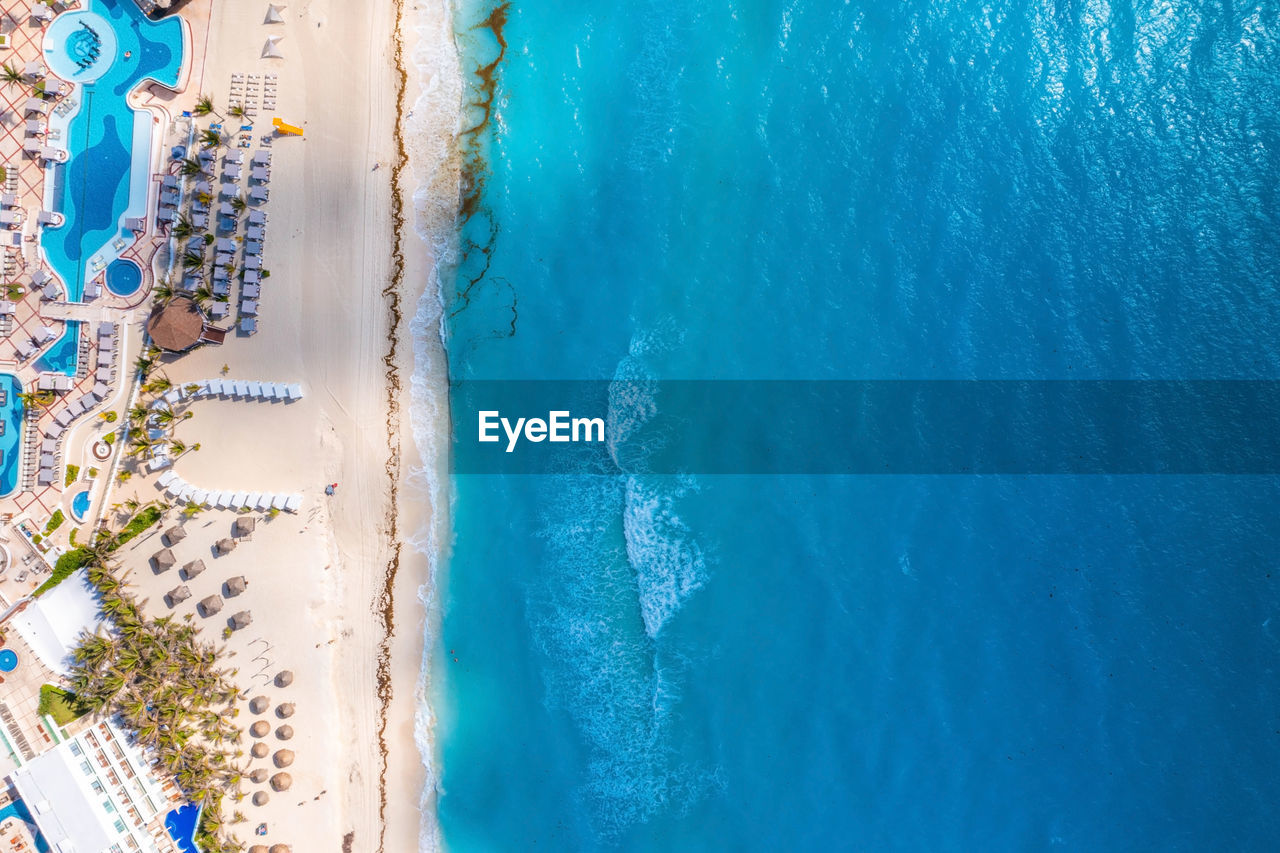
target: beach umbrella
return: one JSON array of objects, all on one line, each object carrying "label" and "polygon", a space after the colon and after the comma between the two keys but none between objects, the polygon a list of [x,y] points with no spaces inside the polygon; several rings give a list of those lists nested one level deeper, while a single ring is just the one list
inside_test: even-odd
[{"label": "beach umbrella", "polygon": [[164,571],[172,567],[176,562],[176,557],[170,549],[166,548],[157,552],[153,558],[158,571]]},{"label": "beach umbrella", "polygon": [[246,536],[250,534],[254,531],[256,524],[256,519],[252,517],[241,517],[236,519],[233,525],[233,535],[240,537]]},{"label": "beach umbrella", "polygon": [[278,739],[287,741],[293,737],[294,731],[290,725],[285,724],[276,729],[276,735]]},{"label": "beach umbrella", "polygon": [[268,848],[264,845],[255,845],[249,848],[248,853],[269,853]]},{"label": "beach umbrella", "polygon": [[235,613],[230,619],[232,630],[240,630],[251,624],[252,620],[250,611],[245,610]]},{"label": "beach umbrella", "polygon": [[261,54],[261,58],[284,58],[278,47],[278,43],[282,37],[273,35],[268,37],[265,43]]},{"label": "beach umbrella", "polygon": [[180,525],[173,525],[165,531],[165,536],[171,545],[177,544],[186,538],[186,532]]},{"label": "beach umbrella", "polygon": [[269,794],[265,791],[256,791],[253,796],[252,801],[254,805],[259,806],[265,805],[270,799]]},{"label": "beach umbrella", "polygon": [[231,578],[226,582],[227,594],[230,596],[235,596],[243,593],[247,586],[246,579],[242,576],[236,576]]},{"label": "beach umbrella", "polygon": [[292,778],[290,774],[286,772],[280,772],[271,777],[270,784],[273,790],[279,792],[287,790],[291,787],[292,782]]},{"label": "beach umbrella", "polygon": [[228,538],[220,539],[216,544],[217,553],[221,555],[229,553],[235,549],[237,543],[234,539]]},{"label": "beach umbrella", "polygon": [[255,783],[260,784],[267,780],[269,773],[267,769],[259,767],[253,770],[250,774],[251,781]]},{"label": "beach umbrella", "polygon": [[175,588],[167,593],[171,606],[182,602],[190,598],[192,594],[188,586],[182,585]]},{"label": "beach umbrella", "polygon": [[264,22],[266,24],[275,24],[284,22],[282,12],[284,7],[273,4],[270,4]]},{"label": "beach umbrella", "polygon": [[283,703],[277,707],[276,713],[279,718],[286,719],[294,715],[295,711],[295,707],[293,703]]},{"label": "beach umbrella", "polygon": [[295,756],[293,751],[288,749],[281,749],[276,752],[273,757],[273,762],[277,768],[285,768],[290,766],[294,761]]},{"label": "beach umbrella", "polygon": [[265,737],[270,730],[270,724],[264,720],[259,720],[250,727],[250,733],[253,737],[258,738]]},{"label": "beach umbrella", "polygon": [[217,594],[208,596],[200,601],[199,606],[202,612],[206,617],[217,613],[223,608],[223,599]]},{"label": "beach umbrella", "polygon": [[255,758],[264,758],[269,752],[269,748],[264,742],[256,742],[251,749],[251,755]]},{"label": "beach umbrella", "polygon": [[[269,853],[292,853],[292,847],[284,844],[276,844],[271,847]],[[287,775],[286,773],[281,775]]]},{"label": "beach umbrella", "polygon": [[266,711],[269,707],[269,701],[267,697],[261,695],[252,699],[249,704],[250,711],[255,714],[260,714]]},{"label": "beach umbrella", "polygon": [[292,672],[288,670],[284,670],[277,675],[275,682],[278,687],[289,687],[293,682],[294,677]]},{"label": "beach umbrella", "polygon": [[196,559],[185,564],[181,571],[185,579],[189,580],[198,576],[205,571],[206,567],[202,559]]}]

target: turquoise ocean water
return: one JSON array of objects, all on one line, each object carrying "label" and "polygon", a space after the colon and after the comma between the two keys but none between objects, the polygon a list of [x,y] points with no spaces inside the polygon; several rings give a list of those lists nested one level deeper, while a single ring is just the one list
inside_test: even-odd
[{"label": "turquoise ocean water", "polygon": [[[440,829],[449,850],[1271,849],[1280,833],[1279,527],[1275,476],[667,476],[663,475],[454,476],[454,546],[440,598],[444,624],[432,650]],[[462,225],[464,262],[444,287],[452,379],[1275,379],[1280,372],[1280,203],[1280,4],[1185,2],[671,2],[485,5],[470,0],[455,13],[464,70],[494,68],[471,77],[467,101],[493,102],[488,122],[468,137],[475,180]],[[472,432],[476,413],[454,408],[457,430]]]}]

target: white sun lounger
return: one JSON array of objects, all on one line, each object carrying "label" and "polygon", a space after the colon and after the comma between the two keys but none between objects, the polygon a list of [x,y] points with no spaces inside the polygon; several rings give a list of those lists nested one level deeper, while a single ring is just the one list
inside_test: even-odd
[{"label": "white sun lounger", "polygon": [[221,395],[223,392],[223,381],[220,379],[212,379],[207,381],[208,389],[208,393],[210,396]]},{"label": "white sun lounger", "polygon": [[292,400],[301,399],[303,395],[300,384],[291,384],[287,386],[286,392],[288,399]]},{"label": "white sun lounger", "polygon": [[271,497],[270,505],[272,509],[283,510],[286,504],[287,496],[282,494],[278,494]]},{"label": "white sun lounger", "polygon": [[255,495],[256,499],[251,504],[256,510],[265,510],[270,508],[271,500],[271,496],[266,494]]},{"label": "white sun lounger", "polygon": [[286,499],[285,506],[286,511],[293,512],[297,512],[301,505],[302,497],[296,494],[290,496]]},{"label": "white sun lounger", "polygon": [[197,504],[202,505],[208,500],[208,491],[203,489],[195,489],[191,495],[190,500]]},{"label": "white sun lounger", "polygon": [[225,509],[231,505],[232,493],[224,491],[218,491],[211,499],[214,506],[219,509]]},{"label": "white sun lounger", "polygon": [[175,476],[172,481],[165,486],[165,492],[172,497],[176,497],[180,492],[182,488],[186,485],[180,478]]},{"label": "white sun lounger", "polygon": [[244,492],[237,492],[232,496],[231,503],[231,507],[238,509],[247,505],[248,495]]},{"label": "white sun lounger", "polygon": [[176,495],[176,499],[185,503],[191,500],[192,496],[196,491],[195,487],[189,484],[183,483],[182,488],[179,489]]},{"label": "white sun lounger", "polygon": [[[149,461],[147,466],[149,471],[152,472],[168,467],[172,464],[172,460],[166,456],[162,456]],[[171,470],[167,473],[173,473]]]},{"label": "white sun lounger", "polygon": [[245,381],[237,380],[234,382],[235,396],[243,397],[248,395],[248,383]]},{"label": "white sun lounger", "polygon": [[256,398],[262,396],[262,383],[259,381],[250,381],[247,383],[248,387],[248,396]]},{"label": "white sun lounger", "polygon": [[157,480],[157,485],[164,487],[169,485],[173,480],[177,478],[176,472],[170,470],[161,475]]},{"label": "white sun lounger", "polygon": [[256,508],[262,497],[262,493],[249,493],[245,499],[244,503],[242,505],[252,508]]}]

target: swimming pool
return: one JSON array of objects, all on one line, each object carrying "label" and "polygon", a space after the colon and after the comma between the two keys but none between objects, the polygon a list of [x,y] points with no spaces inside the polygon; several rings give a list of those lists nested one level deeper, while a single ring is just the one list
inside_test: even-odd
[{"label": "swimming pool", "polygon": [[132,0],[86,0],[82,9],[58,15],[45,34],[43,49],[45,58],[53,72],[79,85],[71,97],[77,102],[71,114],[50,116],[50,129],[61,129],[70,158],[67,163],[51,166],[46,185],[46,206],[66,216],[60,227],[45,226],[41,240],[47,262],[67,286],[68,301],[81,301],[85,283],[113,262],[136,238],[132,231],[123,227],[124,218],[145,216],[150,174],[152,119],[150,112],[135,112],[127,103],[127,94],[144,80],[152,79],[166,86],[176,86],[181,71],[184,37],[183,23],[176,17],[154,23],[144,16]]},{"label": "swimming pool", "polygon": [[0,389],[3,393],[4,403],[0,407],[0,419],[3,423],[3,434],[0,434],[0,496],[7,496],[15,490],[18,481],[23,404],[18,395],[23,392],[22,385],[14,374],[0,374]]},{"label": "swimming pool", "polygon": [[91,494],[88,488],[76,494],[72,499],[71,510],[72,515],[75,521],[79,522],[83,522],[89,510],[91,503]]},{"label": "swimming pool", "polygon": [[37,361],[36,368],[43,372],[59,372],[73,377],[77,368],[81,321],[66,321],[63,333]]},{"label": "swimming pool", "polygon": [[10,817],[17,817],[25,822],[32,833],[38,853],[51,853],[51,847],[40,833],[28,808],[21,799],[17,799],[8,805],[0,809],[0,822]]},{"label": "swimming pool", "polygon": [[183,853],[201,853],[193,840],[201,809],[195,804],[188,804],[170,812],[166,817],[165,822],[166,829],[171,837]]},{"label": "swimming pool", "polygon": [[136,263],[123,259],[117,259],[107,267],[106,276],[106,287],[114,293],[121,296],[129,296],[137,291],[142,281],[142,270]]},{"label": "swimming pool", "polygon": [[0,672],[11,672],[16,669],[18,662],[17,654],[11,649],[5,648],[0,650]]}]

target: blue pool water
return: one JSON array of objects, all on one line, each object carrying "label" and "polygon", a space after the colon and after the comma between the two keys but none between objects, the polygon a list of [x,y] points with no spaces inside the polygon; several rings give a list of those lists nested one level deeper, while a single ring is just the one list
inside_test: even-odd
[{"label": "blue pool water", "polygon": [[188,804],[171,811],[166,815],[165,824],[168,833],[183,853],[201,853],[193,840],[200,813],[200,807],[194,804]]},{"label": "blue pool water", "polygon": [[108,266],[106,272],[106,286],[114,293],[121,296],[129,296],[136,292],[141,284],[142,278],[142,270],[136,263],[122,259],[117,259]]},{"label": "blue pool water", "polygon": [[89,490],[85,489],[76,494],[72,500],[71,509],[74,519],[78,522],[83,522],[91,504],[91,494]]},{"label": "blue pool water", "polygon": [[0,649],[0,672],[12,672],[17,666],[18,662],[18,658],[16,654],[12,649]]},{"label": "blue pool water", "polygon": [[[1280,481],[1270,476],[658,476],[612,471],[601,475],[453,477],[453,542],[431,663],[440,821],[446,850],[1270,850],[1279,834],[1280,696]],[[1129,3],[641,0],[625,12],[586,2],[511,5],[492,118],[468,149],[474,179],[458,276],[443,282],[452,378],[975,379],[1274,379],[1280,375],[1280,197],[1274,189],[1280,138],[1280,34],[1273,4]],[[498,52],[489,6],[463,0],[455,18],[466,70],[488,65]],[[453,410],[459,441],[475,432],[475,411]],[[723,434],[720,423],[690,425],[709,446]],[[478,84],[463,103],[489,100]]]},{"label": "blue pool water", "polygon": [[36,364],[37,369],[43,372],[59,372],[73,377],[77,368],[81,321],[66,321],[63,334],[41,355]]},{"label": "blue pool water", "polygon": [[0,419],[4,424],[3,433],[0,437],[0,497],[9,495],[15,490],[18,481],[20,458],[21,429],[24,407],[18,396],[24,389],[15,375],[7,373],[0,373],[0,387],[3,391],[5,402],[0,407]]},{"label": "blue pool water", "polygon": [[17,817],[25,822],[33,834],[37,850],[41,853],[51,853],[51,848],[40,833],[28,808],[20,798],[0,809],[0,821],[13,817]]},{"label": "blue pool water", "polygon": [[71,54],[84,49],[81,24],[88,20],[103,40],[91,73],[67,78],[81,85],[73,95],[79,104],[62,136],[71,160],[52,169],[54,209],[64,214],[66,221],[57,228],[45,227],[41,243],[50,266],[67,284],[69,301],[81,300],[86,282],[136,238],[122,223],[126,216],[143,216],[150,169],[152,119],[148,113],[131,110],[126,95],[142,81],[155,80],[166,85],[176,85],[182,65],[183,25],[176,16],[157,23],[146,18],[131,0],[88,0],[84,13],[67,13],[54,20],[55,24],[70,15],[79,15],[57,30],[51,25],[43,47],[51,68],[76,66]]}]

